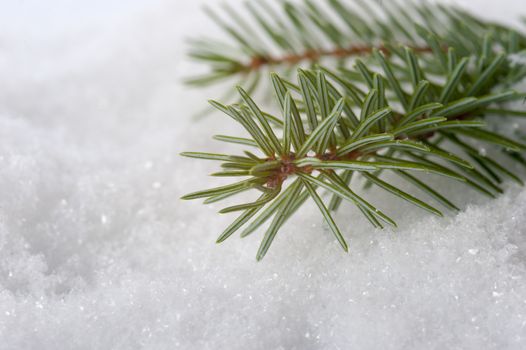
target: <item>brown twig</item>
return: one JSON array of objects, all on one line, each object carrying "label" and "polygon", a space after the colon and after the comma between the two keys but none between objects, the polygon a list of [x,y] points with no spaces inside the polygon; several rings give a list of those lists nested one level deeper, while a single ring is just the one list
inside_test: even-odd
[{"label": "brown twig", "polygon": [[[264,66],[289,64],[289,66],[307,60],[315,62],[324,57],[341,58],[363,55],[371,53],[375,48],[387,55],[390,53],[389,49],[383,45],[373,46],[359,45],[355,45],[347,48],[337,48],[330,50],[318,50],[312,49],[301,53],[285,55],[280,57],[264,56],[254,56],[249,63],[243,66],[243,70],[248,71],[258,70]],[[409,47],[417,53],[428,53],[432,52],[432,48],[423,46],[425,47]]]},{"label": "brown twig", "polygon": [[[299,167],[294,164],[295,154],[291,154],[287,157],[282,159],[281,163],[281,167],[277,169],[273,175],[269,176],[267,183],[267,187],[272,189],[282,185],[285,180],[290,176],[299,172],[307,174],[311,174],[315,169],[311,166],[307,166]],[[357,151],[352,151],[340,157],[336,156],[336,149],[335,149],[328,152],[310,157],[305,158],[313,158],[323,160],[328,160],[339,161],[344,160],[348,161],[355,160],[366,155],[366,153]]]}]

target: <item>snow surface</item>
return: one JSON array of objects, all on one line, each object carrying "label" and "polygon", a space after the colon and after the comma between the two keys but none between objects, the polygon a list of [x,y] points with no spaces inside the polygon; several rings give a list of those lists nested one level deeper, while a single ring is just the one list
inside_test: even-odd
[{"label": "snow surface", "polygon": [[[382,193],[372,192],[368,198],[399,220],[399,230],[373,231],[350,205],[337,218],[350,243],[350,255],[344,255],[322,223],[315,207],[310,204],[280,232],[264,262],[254,261],[261,233],[242,240],[235,237],[219,247],[213,241],[233,217],[216,215],[217,207],[179,201],[178,197],[207,183],[214,165],[178,157],[182,150],[224,150],[226,146],[209,141],[209,136],[235,127],[217,114],[196,124],[189,116],[204,106],[204,101],[223,92],[188,91],[179,82],[194,66],[184,61],[184,39],[188,34],[213,32],[195,2],[133,0],[45,1],[32,0],[0,3],[0,349],[488,349],[526,349],[526,190],[508,183],[505,195],[492,201],[439,178],[434,181],[463,206],[462,212],[439,219],[419,212]],[[479,1],[465,3],[480,13],[503,19],[526,13],[520,1]]]}]

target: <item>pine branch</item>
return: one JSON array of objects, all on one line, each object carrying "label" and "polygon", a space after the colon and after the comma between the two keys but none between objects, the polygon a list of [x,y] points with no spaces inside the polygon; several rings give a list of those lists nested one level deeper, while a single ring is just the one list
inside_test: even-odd
[{"label": "pine branch", "polygon": [[411,47],[418,56],[433,54],[441,56],[441,64],[445,64],[446,58],[442,53],[452,47],[462,57],[475,53],[479,56],[484,54],[489,38],[510,52],[517,52],[526,48],[526,36],[503,26],[480,19],[461,9],[423,2],[417,5],[409,5],[395,1],[384,2],[376,5],[374,1],[354,0],[326,0],[322,2],[307,0],[297,3],[287,1],[279,2],[276,6],[267,0],[255,2],[246,2],[244,6],[231,7],[224,4],[222,16],[207,8],[208,15],[230,39],[230,43],[226,44],[216,39],[199,39],[192,42],[190,56],[208,65],[211,72],[187,80],[190,85],[202,86],[227,79],[234,78],[251,93],[261,84],[261,72],[268,70],[279,71],[285,78],[292,78],[291,73],[300,65],[307,66],[317,63],[327,64],[329,58],[343,64],[357,57],[368,56],[376,49],[387,55],[403,46]]},{"label": "pine branch", "polygon": [[[526,164],[521,154],[526,145],[490,130],[483,120],[486,114],[496,112],[513,117],[521,117],[525,112],[506,109],[501,103],[521,99],[526,95],[509,89],[509,84],[526,76],[526,69],[511,62],[510,56],[524,47],[521,36],[510,30],[467,17],[469,24],[478,25],[464,33],[445,38],[419,27],[416,34],[407,32],[414,42],[429,40],[432,53],[424,53],[422,47],[385,45],[373,50],[373,41],[366,44],[368,57],[365,61],[357,60],[352,68],[343,66],[335,69],[320,65],[309,69],[299,69],[295,80],[273,73],[270,80],[281,112],[279,116],[266,113],[253,99],[250,92],[238,86],[240,102],[228,105],[211,100],[213,106],[244,127],[246,133],[243,137],[223,135],[214,136],[216,140],[251,147],[240,155],[185,152],[183,156],[220,162],[223,170],[212,175],[242,179],[232,184],[189,194],[182,199],[205,199],[206,203],[218,202],[246,191],[258,192],[260,197],[256,201],[223,208],[220,213],[241,212],[240,216],[220,235],[217,242],[222,242],[243,227],[242,237],[255,231],[265,223],[270,222],[257,255],[258,260],[263,258],[280,229],[309,198],[313,200],[342,248],[348,250],[344,235],[331,215],[343,200],[353,203],[374,227],[382,228],[384,224],[396,226],[395,221],[350,188],[350,177],[360,176],[367,180],[369,186],[376,186],[423,210],[442,216],[440,210],[381,178],[383,171],[392,171],[448,209],[458,210],[457,206],[423,181],[413,176],[413,172],[432,173],[462,182],[468,187],[492,198],[503,191],[500,186],[503,176],[522,184],[520,177],[502,166],[497,159],[476,151],[473,143],[482,143],[503,149],[518,164]],[[310,19],[318,25],[323,22],[327,38],[338,44],[343,41],[330,21],[324,21],[322,12],[317,18]],[[274,58],[261,64],[297,63],[296,57],[287,59]],[[460,12],[438,7],[449,21],[453,21]],[[371,17],[386,35],[389,23]],[[424,17],[428,15],[429,7],[425,6],[413,9]],[[332,196],[327,203],[318,191],[325,190]],[[438,24],[430,20],[426,26],[432,29]],[[304,6],[312,11],[313,3],[306,1]],[[490,34],[478,35],[480,27]],[[279,23],[266,29],[283,28]],[[285,4],[286,14],[294,9]],[[332,6],[340,1],[329,1]],[[352,23],[358,23],[354,14]]]}]

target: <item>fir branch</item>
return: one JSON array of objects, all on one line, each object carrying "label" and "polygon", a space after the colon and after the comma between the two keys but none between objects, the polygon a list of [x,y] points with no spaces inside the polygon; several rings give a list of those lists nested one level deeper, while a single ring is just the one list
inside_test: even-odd
[{"label": "fir branch", "polygon": [[[260,192],[260,197],[255,201],[227,207],[220,213],[241,212],[240,216],[220,235],[217,242],[222,242],[243,227],[242,237],[250,234],[266,222],[271,221],[257,255],[258,260],[264,257],[280,229],[309,197],[313,200],[342,248],[347,252],[348,246],[331,213],[344,200],[354,204],[374,227],[382,228],[383,224],[396,225],[394,220],[351,189],[350,180],[353,175],[364,177],[370,186],[376,186],[423,210],[442,216],[440,210],[381,178],[383,171],[392,171],[448,209],[459,210],[456,205],[411,173],[415,172],[432,173],[462,182],[468,187],[492,197],[501,191],[502,175],[521,183],[519,176],[500,165],[497,159],[477,153],[473,142],[501,147],[516,163],[525,164],[521,154],[526,145],[490,130],[483,120],[486,114],[498,111],[513,117],[523,117],[522,111],[511,111],[500,106],[501,102],[523,99],[524,95],[505,87],[526,75],[526,71],[510,64],[509,56],[524,47],[523,37],[511,30],[481,21],[457,10],[436,7],[455,29],[462,27],[465,32],[439,35],[428,4],[413,9],[433,32],[424,30],[421,26],[412,31],[395,23],[392,16],[384,20],[371,16],[381,35],[346,9],[340,9],[355,25],[363,23],[361,40],[368,41],[367,61],[356,60],[354,67],[299,69],[295,81],[277,74],[271,74],[272,85],[281,114],[277,116],[265,112],[253,99],[250,92],[238,86],[240,102],[228,106],[211,100],[213,106],[243,126],[247,134],[241,137],[218,135],[214,139],[257,149],[237,155],[185,152],[184,156],[221,162],[223,170],[214,176],[244,178],[232,184],[185,195],[183,199],[205,198],[207,203],[218,202],[246,191]],[[345,38],[321,12],[318,17],[308,16],[311,22],[294,22],[296,29],[308,30],[307,23],[317,26],[337,48],[346,43]],[[382,48],[372,49],[376,38],[396,40],[399,35],[416,42],[428,40],[430,50],[415,49],[414,45],[402,47],[384,44],[389,51]],[[284,22],[271,25],[256,19],[285,51],[286,44],[278,31],[284,28]],[[261,51],[250,45],[251,41],[235,32],[231,33],[250,54],[259,55]],[[292,11],[314,11],[314,4],[307,0],[304,5],[297,8],[285,2],[284,10],[290,18]],[[318,192],[321,188],[333,196],[327,204]],[[472,27],[465,29],[457,17],[462,13]],[[306,37],[300,37],[304,46],[313,49]],[[341,5],[341,1],[329,1],[332,7]],[[367,5],[355,0],[363,9],[367,12]],[[271,59],[264,64],[276,63],[279,59]],[[222,23],[230,33],[234,29]],[[398,7],[401,15],[409,13]],[[487,34],[480,35],[483,28]]]},{"label": "fir branch", "polygon": [[211,71],[204,75],[188,79],[189,84],[201,86],[236,77],[238,84],[243,85],[250,94],[261,84],[261,70],[279,71],[284,77],[291,78],[296,67],[322,63],[326,64],[329,58],[343,64],[357,57],[369,56],[376,50],[388,55],[400,54],[400,46],[410,47],[415,55],[422,56],[433,54],[440,59],[440,64],[445,66],[448,49],[453,48],[462,58],[471,54],[483,57],[488,49],[488,43],[493,42],[509,52],[517,52],[526,48],[526,36],[501,25],[480,19],[459,8],[421,2],[418,6],[394,1],[378,4],[362,0],[326,0],[322,2],[307,0],[298,3],[285,1],[275,4],[267,0],[255,2],[246,2],[244,6],[223,6],[223,16],[208,8],[207,13],[231,41],[228,45],[216,39],[199,39],[192,42],[190,56],[208,65]]}]

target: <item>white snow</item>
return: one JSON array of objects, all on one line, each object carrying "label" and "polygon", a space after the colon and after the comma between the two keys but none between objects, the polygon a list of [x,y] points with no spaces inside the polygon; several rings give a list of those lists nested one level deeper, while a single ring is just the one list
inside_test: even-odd
[{"label": "white snow", "polygon": [[[351,206],[346,206],[337,218],[350,244],[350,254],[344,255],[322,222],[315,206],[309,205],[282,230],[262,263],[254,260],[262,232],[242,240],[234,237],[219,247],[213,242],[233,217],[215,214],[219,206],[179,201],[180,195],[217,181],[207,178],[214,165],[178,157],[182,150],[224,150],[225,146],[209,140],[211,135],[235,128],[226,117],[215,115],[196,123],[189,117],[203,107],[207,98],[220,96],[222,92],[187,91],[179,82],[194,66],[184,61],[184,36],[212,31],[196,2],[168,1],[45,1],[1,2],[0,7],[0,349],[488,349],[522,349],[526,348],[526,189],[507,183],[505,195],[491,201],[448,181],[435,179],[434,184],[453,197],[464,210],[440,220],[415,210],[382,193],[372,191],[368,198],[400,221],[398,230],[373,231]],[[520,1],[480,1],[465,4],[477,12],[504,19],[525,11]]]}]

